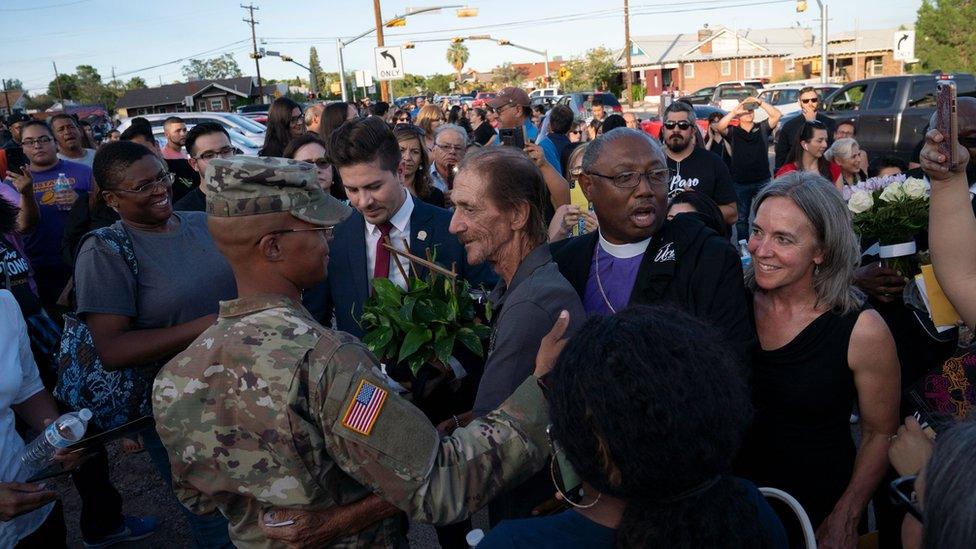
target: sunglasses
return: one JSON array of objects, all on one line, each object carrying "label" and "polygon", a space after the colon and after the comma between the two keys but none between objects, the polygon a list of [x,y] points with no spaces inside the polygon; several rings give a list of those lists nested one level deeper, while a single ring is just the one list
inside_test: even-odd
[{"label": "sunglasses", "polygon": [[916,480],[916,476],[905,476],[892,481],[889,486],[890,494],[892,501],[897,505],[905,510],[921,522],[924,523],[924,518],[922,513],[918,506],[918,500],[914,485]]},{"label": "sunglasses", "polygon": [[807,99],[802,99],[799,101],[803,104],[816,103],[820,100],[817,98],[809,98]]},{"label": "sunglasses", "polygon": [[666,129],[672,130],[676,127],[681,130],[686,130],[692,127],[692,123],[687,121],[668,121],[663,124]]},{"label": "sunglasses", "polygon": [[313,164],[318,168],[322,169],[330,166],[331,164],[328,159],[329,158],[323,157],[317,157],[319,158],[305,160],[306,163]]}]

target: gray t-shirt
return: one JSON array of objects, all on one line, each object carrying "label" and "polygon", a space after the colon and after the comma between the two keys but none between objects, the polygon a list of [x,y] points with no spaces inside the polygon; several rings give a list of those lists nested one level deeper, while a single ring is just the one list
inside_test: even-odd
[{"label": "gray t-shirt", "polygon": [[139,270],[138,281],[133,276],[123,257],[97,237],[86,238],[79,251],[75,269],[75,287],[78,313],[98,313],[119,315],[134,318],[132,329],[167,328],[218,312],[219,301],[233,299],[237,296],[235,279],[227,261],[217,249],[207,229],[205,212],[173,212],[181,224],[177,230],[165,233],[147,232],[124,226],[132,241]]},{"label": "gray t-shirt", "polygon": [[86,165],[90,168],[92,167],[94,158],[97,152],[93,149],[84,148],[83,151],[84,153],[82,157],[76,158],[72,158],[59,153],[57,155],[60,159],[74,162]]}]

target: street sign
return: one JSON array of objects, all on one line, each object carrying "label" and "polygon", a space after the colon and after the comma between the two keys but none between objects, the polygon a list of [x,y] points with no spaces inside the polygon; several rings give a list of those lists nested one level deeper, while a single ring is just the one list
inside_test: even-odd
[{"label": "street sign", "polygon": [[384,46],[375,48],[374,52],[378,79],[382,81],[391,80],[399,80],[404,78],[404,72],[402,60],[402,50],[400,46]]},{"label": "street sign", "polygon": [[558,72],[558,79],[560,80],[564,80],[568,79],[571,75],[571,71],[568,68],[564,67],[560,67],[559,71]]},{"label": "street sign", "polygon": [[913,61],[915,58],[915,30],[907,30],[905,31],[895,31],[893,38],[893,59],[899,61]]},{"label": "street sign", "polygon": [[354,71],[356,87],[361,88],[372,86],[373,80],[371,73],[367,70],[357,70]]}]

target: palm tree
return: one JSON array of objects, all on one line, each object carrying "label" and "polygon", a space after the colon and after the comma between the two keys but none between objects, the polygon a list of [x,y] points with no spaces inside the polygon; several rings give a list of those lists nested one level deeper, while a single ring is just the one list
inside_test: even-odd
[{"label": "palm tree", "polygon": [[446,56],[447,61],[452,65],[456,72],[457,76],[456,77],[459,84],[461,80],[462,69],[469,59],[469,52],[466,46],[462,43],[458,42],[459,43],[454,43],[448,48]]}]

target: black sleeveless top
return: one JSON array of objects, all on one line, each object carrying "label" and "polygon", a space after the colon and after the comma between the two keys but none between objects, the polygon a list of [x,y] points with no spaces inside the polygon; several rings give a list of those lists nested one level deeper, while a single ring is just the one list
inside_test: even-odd
[{"label": "black sleeveless top", "polygon": [[856,395],[853,375],[847,360],[850,338],[861,309],[842,315],[827,311],[809,324],[789,343],[775,350],[756,350],[753,356],[753,401],[755,408],[753,424],[738,460],[740,473],[758,485],[780,488],[797,498],[806,510],[815,529],[825,519],[844,491],[851,477],[856,453],[849,421]]}]

